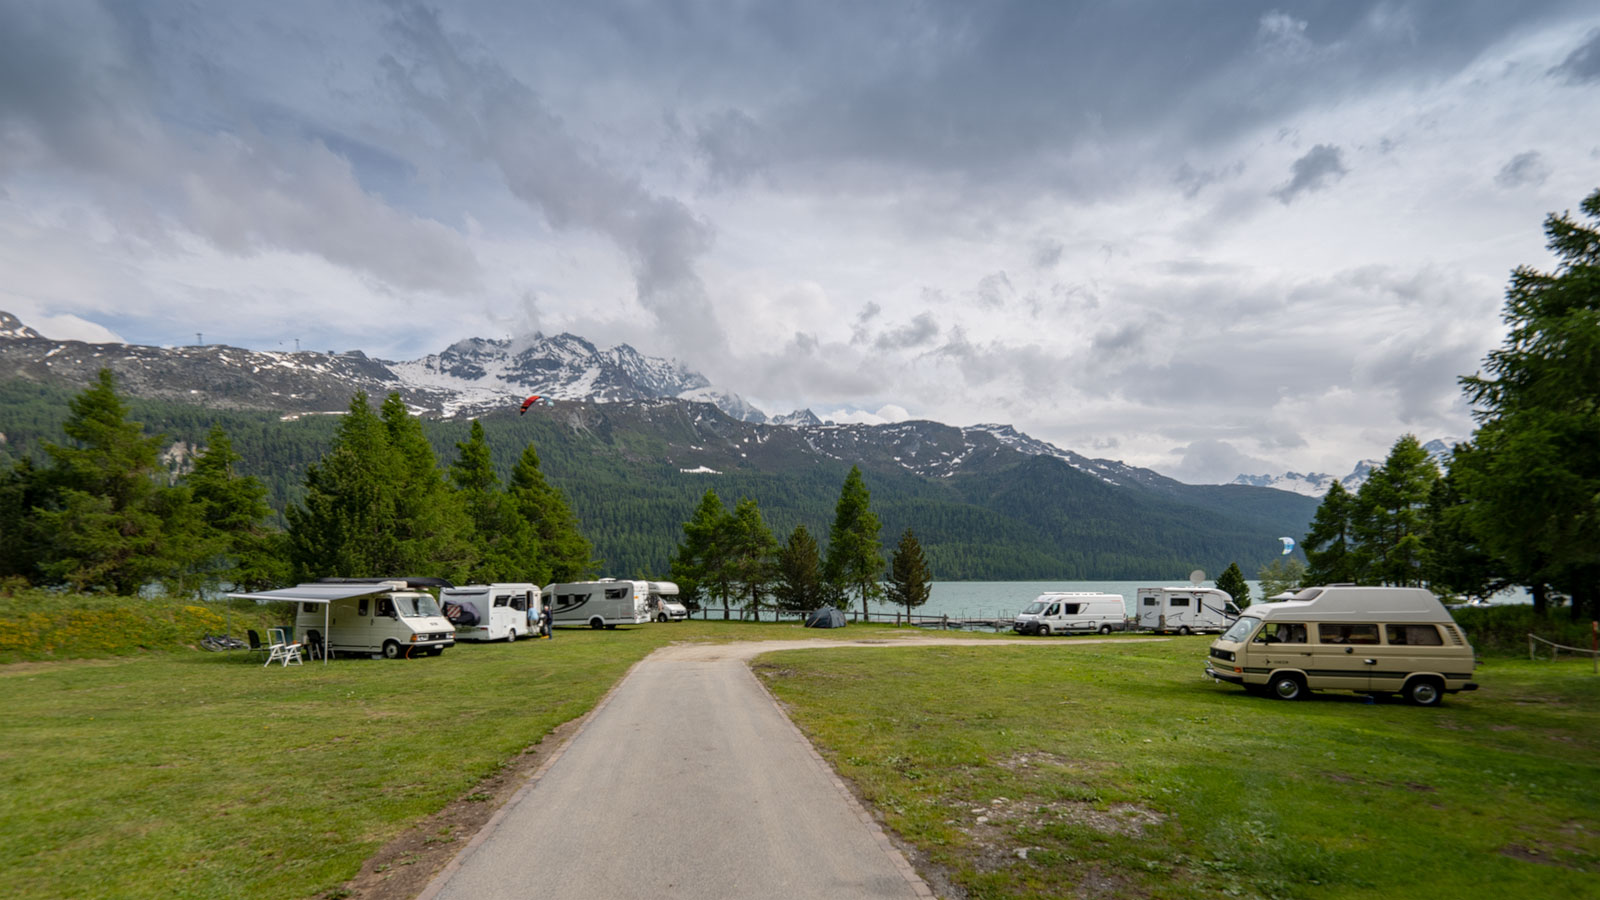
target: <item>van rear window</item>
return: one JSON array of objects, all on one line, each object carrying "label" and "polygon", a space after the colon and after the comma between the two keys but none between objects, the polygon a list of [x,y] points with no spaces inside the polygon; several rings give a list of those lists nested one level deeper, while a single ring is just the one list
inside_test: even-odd
[{"label": "van rear window", "polygon": [[1143,605],[1149,607],[1159,606],[1159,600],[1154,597],[1145,597],[1143,600]]},{"label": "van rear window", "polygon": [[1437,626],[1429,624],[1411,624],[1407,625],[1386,625],[1387,642],[1392,645],[1423,646],[1442,646],[1443,642]]}]

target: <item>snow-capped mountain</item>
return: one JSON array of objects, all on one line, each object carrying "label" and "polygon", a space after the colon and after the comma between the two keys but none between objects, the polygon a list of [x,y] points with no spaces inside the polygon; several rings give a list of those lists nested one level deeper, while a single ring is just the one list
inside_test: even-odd
[{"label": "snow-capped mountain", "polygon": [[340,353],[254,351],[221,345],[190,346],[170,348],[122,344],[90,344],[46,339],[9,314],[0,313],[0,375],[85,385],[105,366],[134,394],[206,405],[278,409],[288,413],[341,412],[358,389],[378,398],[396,390],[416,410],[449,417],[505,408],[533,393],[558,400],[584,400],[597,403],[677,398],[710,403],[742,422],[765,422],[766,415],[734,393],[713,388],[706,378],[675,361],[645,356],[626,344],[602,350],[580,336],[534,334],[518,340],[465,339],[420,360],[394,362],[372,359],[359,351]]},{"label": "snow-capped mountain", "polygon": [[[1230,483],[1273,488],[1312,497],[1322,497],[1336,479],[1346,491],[1355,492],[1369,479],[1372,470],[1383,465],[1383,459],[1364,459],[1357,462],[1350,473],[1341,478],[1329,474],[1288,472],[1277,475],[1239,475]],[[1451,436],[1428,441],[1423,447],[1441,468],[1447,466],[1454,446],[1462,440]]]},{"label": "snow-capped mountain", "polygon": [[785,415],[774,416],[769,420],[771,424],[795,427],[811,427],[823,425],[822,421],[808,408],[794,411]]}]

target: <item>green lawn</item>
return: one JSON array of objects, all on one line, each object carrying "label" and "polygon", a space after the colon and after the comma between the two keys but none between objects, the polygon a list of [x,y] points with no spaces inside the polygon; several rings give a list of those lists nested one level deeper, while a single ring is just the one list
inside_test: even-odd
[{"label": "green lawn", "polygon": [[[673,639],[719,640],[804,637],[798,625],[689,622],[601,632],[558,628],[555,640],[455,647],[440,657],[410,661],[354,659],[264,669],[247,654],[183,651],[101,660],[19,663],[0,667],[0,689],[8,698],[0,726],[0,869],[7,898],[147,898],[306,897],[324,894],[353,876],[367,857],[410,824],[437,810],[562,722],[586,712],[636,660]],[[855,625],[842,636],[859,637],[868,629]]]},{"label": "green lawn", "polygon": [[1477,671],[1482,691],[1449,696],[1443,709],[1421,709],[1334,692],[1293,704],[1256,697],[1200,678],[1207,638],[1178,638],[1171,642],[1049,648],[950,648],[783,652],[761,657],[756,669],[830,761],[881,810],[888,825],[951,875],[974,898],[1070,897],[1525,898],[1600,896],[1600,682],[1586,661],[1557,663],[1491,659]]}]

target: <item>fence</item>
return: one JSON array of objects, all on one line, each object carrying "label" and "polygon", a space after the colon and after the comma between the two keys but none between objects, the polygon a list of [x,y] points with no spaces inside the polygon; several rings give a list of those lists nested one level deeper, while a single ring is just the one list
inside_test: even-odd
[{"label": "fence", "polygon": [[[1015,618],[1015,611],[997,608],[991,612],[981,609],[971,613],[964,611],[960,615],[910,613],[900,610],[890,612],[874,611],[865,615],[865,621],[946,630],[991,629],[997,632],[1010,629]],[[725,614],[721,607],[703,607],[691,612],[690,617],[705,620],[719,620],[725,617],[729,620],[752,621],[757,617],[748,610],[733,607]],[[795,611],[761,610],[759,616],[761,621],[803,621],[810,611]],[[863,615],[859,609],[843,610],[848,621],[855,622],[863,621]]]},{"label": "fence", "polygon": [[1560,644],[1537,636],[1531,633],[1527,634],[1530,660],[1538,659],[1538,649],[1548,648],[1549,658],[1554,661],[1562,650],[1577,655],[1587,655],[1591,657],[1593,668],[1596,674],[1600,674],[1600,622],[1594,622],[1592,626],[1592,647],[1587,649]]}]

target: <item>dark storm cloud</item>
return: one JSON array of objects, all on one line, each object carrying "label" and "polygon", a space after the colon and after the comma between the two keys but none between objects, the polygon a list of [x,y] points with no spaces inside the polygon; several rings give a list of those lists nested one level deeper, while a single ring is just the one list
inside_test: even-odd
[{"label": "dark storm cloud", "polygon": [[1536,186],[1544,183],[1551,173],[1551,168],[1538,151],[1526,151],[1515,156],[1502,167],[1493,180],[1500,187],[1510,189],[1528,185]]},{"label": "dark storm cloud", "polygon": [[1583,44],[1571,52],[1562,63],[1551,70],[1551,74],[1561,77],[1569,84],[1584,84],[1600,81],[1600,28],[1588,32]]},{"label": "dark storm cloud", "polygon": [[410,105],[428,118],[442,137],[460,143],[496,167],[510,191],[559,230],[589,230],[608,237],[631,261],[639,304],[651,313],[674,347],[713,356],[722,352],[727,342],[695,266],[712,244],[713,229],[678,199],[646,191],[637,178],[610,167],[598,148],[574,136],[538,93],[495,60],[473,52],[472,42],[447,32],[437,12],[410,5],[398,7],[392,28],[408,52],[385,61],[390,80]]},{"label": "dark storm cloud", "polygon": [[919,348],[931,343],[938,337],[940,328],[930,313],[921,313],[904,326],[884,332],[875,339],[874,346],[882,350],[903,350]]},{"label": "dark storm cloud", "polygon": [[1291,165],[1291,179],[1274,191],[1273,195],[1286,205],[1302,192],[1322,190],[1331,182],[1342,178],[1348,171],[1344,164],[1341,150],[1334,145],[1318,144]]}]

